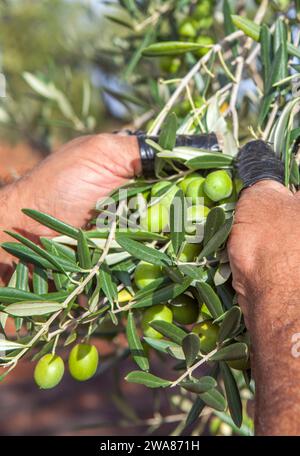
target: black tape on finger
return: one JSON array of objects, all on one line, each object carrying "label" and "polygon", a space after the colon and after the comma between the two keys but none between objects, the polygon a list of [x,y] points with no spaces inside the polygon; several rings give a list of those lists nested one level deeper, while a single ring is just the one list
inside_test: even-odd
[{"label": "black tape on finger", "polygon": [[[140,154],[142,165],[142,173],[145,178],[151,178],[155,177],[155,156],[156,152],[154,148],[147,143],[147,139],[151,139],[153,141],[158,142],[158,136],[148,136],[144,134],[137,133],[137,137],[139,146]],[[220,150],[220,149],[216,135],[213,132],[208,134],[190,135],[178,135],[176,138],[176,142],[175,147],[190,147],[207,150],[216,151]]]},{"label": "black tape on finger", "polygon": [[236,160],[236,166],[238,177],[242,182],[243,188],[249,187],[262,180],[274,180],[284,185],[284,164],[275,154],[271,146],[262,140],[255,140],[249,142],[239,150]]}]

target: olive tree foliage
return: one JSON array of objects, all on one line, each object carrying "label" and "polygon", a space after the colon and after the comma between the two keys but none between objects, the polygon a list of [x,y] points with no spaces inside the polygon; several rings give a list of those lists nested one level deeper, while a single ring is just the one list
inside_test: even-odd
[{"label": "olive tree foliage", "polygon": [[[249,337],[231,283],[231,275],[226,250],[226,241],[232,225],[238,189],[234,168],[234,159],[240,145],[252,138],[261,138],[272,143],[275,151],[285,163],[285,183],[293,189],[299,186],[297,139],[299,134],[297,77],[299,70],[299,2],[259,2],[153,1],[102,2],[106,19],[119,26],[109,44],[97,50],[117,69],[117,88],[105,87],[105,91],[129,109],[132,128],[147,129],[149,134],[158,135],[158,142],[148,141],[157,151],[155,180],[149,181],[139,178],[125,186],[129,202],[117,189],[98,207],[100,216],[112,215],[112,206],[117,207],[110,224],[97,229],[95,219],[91,230],[81,230],[40,212],[25,208],[26,215],[56,231],[59,235],[53,239],[40,238],[39,246],[18,234],[10,233],[16,241],[1,246],[20,260],[7,287],[0,289],[0,320],[4,333],[8,316],[15,318],[16,338],[0,339],[0,349],[6,352],[0,359],[6,376],[24,356],[37,360],[46,353],[59,352],[75,342],[110,335],[117,345],[119,334],[126,334],[127,346],[121,345],[105,366],[119,366],[122,359],[130,357],[137,367],[126,375],[125,381],[137,383],[154,390],[157,407],[164,388],[174,414],[151,419],[152,430],[167,422],[174,422],[173,435],[188,432],[202,433],[209,424],[212,433],[252,434],[252,423],[246,412],[246,401],[254,396],[254,388],[249,361]],[[179,227],[169,198],[169,231],[153,232],[147,226],[122,228],[122,222],[132,214],[137,195],[149,205],[162,204],[171,193],[183,201],[182,181],[194,172],[204,179],[212,170],[226,170],[234,183],[234,190],[228,199],[212,202],[207,216],[195,221],[195,228],[199,229],[198,252],[190,259],[183,255],[184,249],[191,241],[189,233]],[[146,330],[144,321],[147,310],[161,304],[171,309],[173,300],[184,294],[192,297],[199,307],[199,322],[205,322],[217,329],[212,348],[206,351],[204,341],[191,326],[164,319],[148,321]],[[43,100],[55,102],[69,123],[85,122],[77,111],[70,111],[72,100],[58,94],[51,82],[47,84],[35,74],[27,73],[24,79]],[[216,132],[220,149],[216,151],[176,146],[176,134],[194,134]],[[141,289],[136,287],[135,270],[142,260],[160,269],[162,275]],[[149,202],[154,183],[164,180],[166,184],[156,194],[156,200]],[[28,273],[28,265],[34,266],[32,280]],[[125,400],[128,420],[130,405]]]}]

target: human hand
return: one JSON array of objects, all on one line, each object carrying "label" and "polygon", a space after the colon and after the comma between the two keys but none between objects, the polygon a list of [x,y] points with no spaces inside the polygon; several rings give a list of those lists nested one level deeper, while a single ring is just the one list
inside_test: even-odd
[{"label": "human hand", "polygon": [[244,314],[246,325],[249,329],[251,344],[252,369],[256,385],[255,414],[255,426],[257,434],[270,435],[291,435],[300,433],[298,404],[300,399],[298,384],[300,380],[300,362],[293,354],[292,347],[295,334],[300,333],[300,304],[299,300],[300,280],[299,268],[300,262],[300,228],[297,222],[300,212],[300,193],[294,195],[282,185],[273,181],[262,181],[243,191],[236,209],[235,221],[228,245],[228,251],[233,277],[233,285],[238,295],[238,301]]},{"label": "human hand", "polygon": [[[15,183],[3,188],[0,192],[0,205],[1,229],[18,231],[31,238],[36,240],[38,236],[50,236],[56,233],[32,220],[21,212],[21,208],[31,208],[51,215],[77,227],[83,227],[91,218],[97,201],[108,195],[112,190],[124,184],[130,179],[141,172],[141,166],[138,145],[136,137],[104,134],[89,136],[83,136],[72,141],[63,146],[44,160],[29,173]],[[2,263],[2,274],[8,263],[12,263],[12,257],[2,250],[0,254],[0,263]],[[0,241],[12,240],[5,233],[1,233]]]}]

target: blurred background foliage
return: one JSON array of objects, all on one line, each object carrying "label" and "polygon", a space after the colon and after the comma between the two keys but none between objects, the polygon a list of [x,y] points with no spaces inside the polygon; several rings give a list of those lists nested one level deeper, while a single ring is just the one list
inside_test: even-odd
[{"label": "blurred background foliage", "polygon": [[[198,55],[203,55],[209,45],[223,37],[227,32],[222,13],[223,1],[195,0],[142,0],[138,1],[126,0],[115,1],[99,0],[44,0],[39,2],[30,0],[2,0],[0,6],[0,65],[6,79],[6,97],[0,99],[0,136],[11,141],[26,141],[46,154],[55,146],[79,134],[120,128],[123,124],[135,122],[135,126],[139,128],[147,126],[147,121],[159,111],[170,95],[170,87],[157,82],[161,78],[178,78],[183,76],[194,63],[198,56],[190,53],[176,58],[164,57],[157,59],[141,58],[141,49],[155,41],[177,40],[192,41],[205,45]],[[252,18],[260,2],[252,0],[244,1],[235,0],[230,2],[233,12]],[[269,16],[288,7],[288,2],[282,0],[271,2]],[[177,115],[183,116],[191,109],[187,99],[182,99],[176,108]],[[249,116],[256,117],[247,104],[243,107],[243,117],[247,125]],[[198,93],[194,100],[196,106],[201,105],[201,97]],[[40,80],[44,87],[36,88]],[[28,77],[28,73],[35,76],[37,80]]]}]

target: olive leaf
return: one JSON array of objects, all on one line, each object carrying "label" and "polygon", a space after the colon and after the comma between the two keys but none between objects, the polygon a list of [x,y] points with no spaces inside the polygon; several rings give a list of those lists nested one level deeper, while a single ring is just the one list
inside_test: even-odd
[{"label": "olive leaf", "polygon": [[186,335],[182,341],[182,348],[185,356],[187,367],[190,367],[194,362],[196,360],[200,350],[200,340],[198,336],[198,335],[191,333]]},{"label": "olive leaf", "polygon": [[159,144],[162,148],[167,150],[171,150],[175,147],[176,141],[177,119],[175,112],[171,112],[167,117],[162,127],[159,137]]},{"label": "olive leaf", "polygon": [[226,339],[234,336],[239,328],[240,327],[242,314],[240,308],[236,306],[234,306],[225,313],[225,316],[222,323],[220,327],[219,333],[218,340],[221,343],[226,340]]},{"label": "olive leaf", "polygon": [[139,308],[151,306],[156,304],[160,304],[161,302],[165,302],[178,296],[184,292],[190,285],[193,280],[187,276],[181,283],[174,283],[153,291],[153,292],[149,293],[132,303],[132,308]]},{"label": "olive leaf", "polygon": [[153,320],[150,324],[150,326],[164,336],[168,338],[172,341],[180,345],[182,344],[184,338],[186,337],[187,333],[182,329],[171,323],[161,320]]},{"label": "olive leaf", "polygon": [[79,264],[82,269],[90,269],[92,266],[91,257],[89,248],[86,235],[85,234],[82,230],[79,230],[78,235],[78,243],[77,252],[78,256]]},{"label": "olive leaf", "polygon": [[232,156],[221,153],[206,152],[199,156],[191,159],[185,162],[186,166],[191,169],[205,169],[218,168],[222,168],[230,166],[233,162],[233,158]]},{"label": "olive leaf", "polygon": [[33,288],[34,293],[38,295],[46,294],[48,291],[48,278],[47,274],[45,270],[39,267],[35,266],[34,269],[32,278]]},{"label": "olive leaf", "polygon": [[243,343],[235,343],[219,349],[210,359],[212,361],[227,361],[243,359],[248,358],[248,348],[247,344]]},{"label": "olive leaf", "polygon": [[202,250],[199,255],[199,259],[206,257],[210,255],[216,251],[227,239],[232,227],[233,222],[233,218],[229,218],[209,240]]},{"label": "olive leaf", "polygon": [[171,55],[180,55],[189,52],[195,51],[203,47],[201,44],[194,43],[190,42],[174,41],[169,41],[167,42],[155,43],[145,48],[142,52],[143,56],[148,57],[168,56]]},{"label": "olive leaf", "polygon": [[17,303],[11,304],[5,307],[5,312],[10,315],[15,316],[22,317],[31,316],[44,315],[55,312],[62,309],[62,304],[53,302],[35,301],[30,302],[30,301],[22,301]]},{"label": "olive leaf", "polygon": [[105,295],[108,299],[111,305],[112,305],[117,301],[118,297],[117,285],[116,284],[113,279],[112,274],[107,264],[103,262],[100,267],[99,272],[99,276],[101,287]]},{"label": "olive leaf", "polygon": [[57,232],[71,237],[72,238],[77,239],[78,235],[78,230],[70,225],[52,216],[36,210],[32,209],[22,209],[22,212],[26,215],[45,226],[52,229]]},{"label": "olive leaf", "polygon": [[217,389],[213,388],[203,393],[199,394],[199,396],[204,403],[210,407],[216,410],[220,411],[224,411],[226,408],[226,400],[222,394],[217,390]]},{"label": "olive leaf", "polygon": [[216,233],[225,222],[225,214],[224,210],[219,207],[214,207],[216,208],[212,208],[208,214],[205,225],[204,230],[204,234],[203,245],[205,246],[208,242]]},{"label": "olive leaf", "polygon": [[171,239],[172,245],[175,255],[177,255],[185,239],[185,231],[186,209],[185,198],[182,190],[180,188],[176,193],[170,208],[170,219]]},{"label": "olive leaf", "polygon": [[144,371],[149,371],[149,362],[144,351],[140,338],[137,333],[136,327],[135,325],[133,313],[129,311],[126,329],[126,333],[129,346],[132,356],[134,360],[140,368]]},{"label": "olive leaf", "polygon": [[168,353],[168,349],[171,347],[172,348],[176,347],[180,348],[180,345],[172,341],[168,340],[160,339],[156,339],[148,337],[144,337],[145,342],[147,342],[147,344],[156,350],[162,353]]},{"label": "olive leaf", "polygon": [[220,367],[225,389],[228,405],[232,419],[236,426],[239,427],[241,426],[243,417],[242,408],[242,404],[238,387],[235,379],[230,369],[225,362],[221,362]]},{"label": "olive leaf", "polygon": [[215,318],[217,318],[222,315],[224,311],[220,299],[216,293],[213,289],[208,283],[203,282],[199,282],[195,285],[200,295],[201,300],[205,303],[211,315]]},{"label": "olive leaf", "polygon": [[180,382],[180,386],[187,390],[196,394],[199,394],[204,393],[216,387],[217,386],[217,382],[216,381],[213,377],[208,376],[204,376],[199,379],[196,379],[184,380]]},{"label": "olive leaf", "polygon": [[171,259],[165,254],[159,251],[152,248],[146,246],[132,239],[124,237],[121,234],[116,237],[117,241],[123,249],[129,253],[134,257],[152,264],[163,266],[165,264],[171,265],[172,263]]},{"label": "olive leaf", "polygon": [[170,386],[172,382],[161,378],[152,374],[146,372],[140,371],[134,371],[130,373],[125,377],[125,380],[132,383],[136,383],[144,385],[150,388],[157,388]]}]

